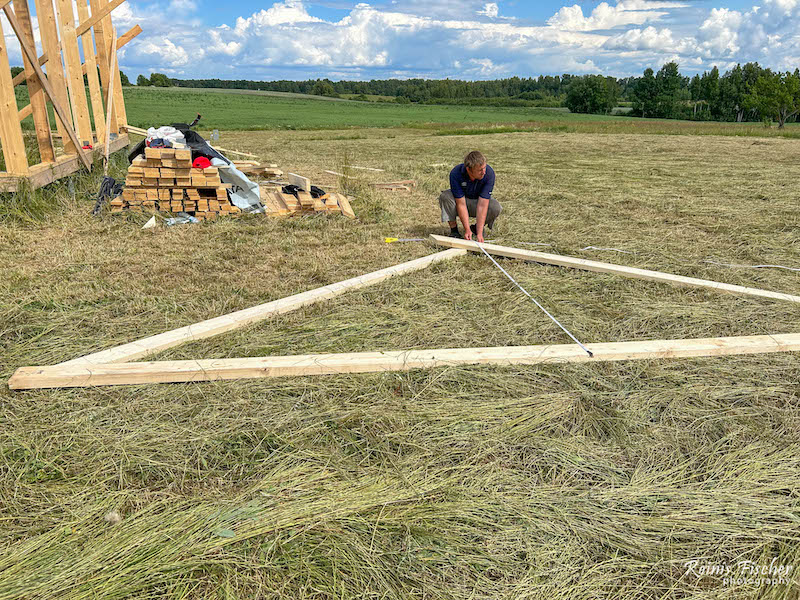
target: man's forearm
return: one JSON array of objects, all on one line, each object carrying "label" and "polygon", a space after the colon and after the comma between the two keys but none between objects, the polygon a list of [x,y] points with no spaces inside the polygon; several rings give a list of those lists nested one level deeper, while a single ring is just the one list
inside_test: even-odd
[{"label": "man's forearm", "polygon": [[466,199],[463,197],[459,198],[456,198],[456,208],[458,216],[464,226],[465,230],[469,230],[470,225],[469,220],[469,216],[466,204]]},{"label": "man's forearm", "polygon": [[476,209],[476,231],[480,233],[482,232],[485,223],[489,205],[490,201],[488,198],[484,198],[480,197],[478,201]]}]

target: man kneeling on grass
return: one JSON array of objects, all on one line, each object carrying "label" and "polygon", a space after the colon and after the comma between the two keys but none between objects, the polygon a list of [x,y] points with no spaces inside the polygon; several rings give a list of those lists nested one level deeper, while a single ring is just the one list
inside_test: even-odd
[{"label": "man kneeling on grass", "polygon": [[[495,171],[487,164],[484,155],[478,151],[472,151],[464,157],[464,162],[456,166],[450,173],[450,189],[442,191],[439,200],[443,222],[447,221],[451,229],[450,236],[458,238],[462,238],[457,225],[457,218],[461,220],[465,230],[464,239],[471,240],[474,233],[479,244],[484,242],[484,224],[492,230],[495,219],[501,214],[502,208],[498,201],[491,197],[495,181]],[[477,219],[474,225],[470,226],[469,217]]]}]

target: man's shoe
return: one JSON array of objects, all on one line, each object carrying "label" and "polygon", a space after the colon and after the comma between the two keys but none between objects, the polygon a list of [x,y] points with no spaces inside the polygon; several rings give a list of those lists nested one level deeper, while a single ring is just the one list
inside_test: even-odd
[{"label": "man's shoe", "polygon": [[463,239],[462,235],[457,228],[456,229],[452,229],[449,235],[449,237],[455,238],[458,239]]}]

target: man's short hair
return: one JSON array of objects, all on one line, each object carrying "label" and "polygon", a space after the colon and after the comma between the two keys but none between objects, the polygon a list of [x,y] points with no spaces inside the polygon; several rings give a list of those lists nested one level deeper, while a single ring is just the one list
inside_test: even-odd
[{"label": "man's short hair", "polygon": [[464,166],[470,169],[482,166],[486,163],[486,159],[482,153],[478,151],[470,151],[465,157],[463,161]]}]

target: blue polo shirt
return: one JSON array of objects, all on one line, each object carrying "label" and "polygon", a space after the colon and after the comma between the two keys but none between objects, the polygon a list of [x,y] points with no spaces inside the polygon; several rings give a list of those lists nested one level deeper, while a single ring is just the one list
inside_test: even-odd
[{"label": "blue polo shirt", "polygon": [[453,168],[449,175],[450,183],[450,188],[455,198],[461,198],[465,197],[471,199],[484,198],[491,199],[491,195],[495,182],[495,172],[487,163],[485,173],[483,179],[471,180],[464,164],[462,163]]}]

